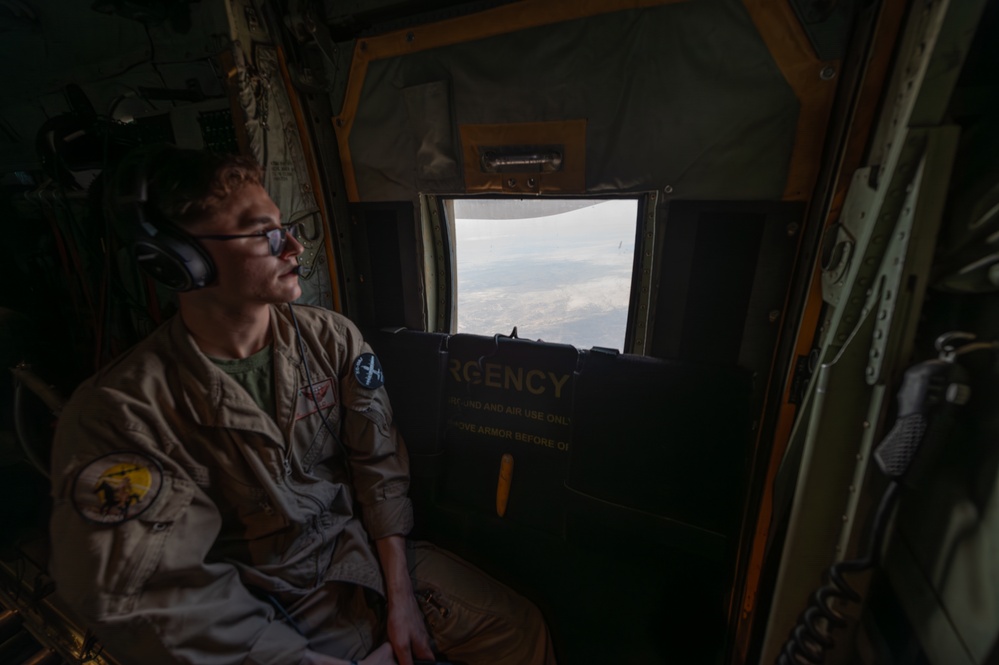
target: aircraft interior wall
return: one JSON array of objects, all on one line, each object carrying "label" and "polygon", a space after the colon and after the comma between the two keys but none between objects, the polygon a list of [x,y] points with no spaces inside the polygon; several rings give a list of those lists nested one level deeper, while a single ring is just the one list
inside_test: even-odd
[{"label": "aircraft interior wall", "polygon": [[[13,380],[0,383],[0,558],[0,662],[116,663],[94,635],[65,614],[47,576],[48,446],[61,405],[76,386],[176,312],[172,294],[138,270],[105,206],[104,178],[130,149],[160,143],[251,155],[265,167],[265,186],[287,220],[305,223],[301,302],[341,311],[356,321],[381,359],[398,424],[410,449],[418,535],[450,548],[531,598],[548,618],[561,663],[771,663],[828,566],[861,546],[882,482],[867,453],[895,416],[891,402],[905,366],[936,355],[932,341],[952,329],[999,340],[994,263],[999,201],[996,48],[986,36],[997,27],[999,3],[982,0],[849,2],[730,0],[532,0],[444,1],[106,0],[92,3],[0,0],[0,215],[8,235],[0,247],[0,358]],[[965,357],[973,395],[919,483],[904,487],[879,571],[869,580],[830,662],[908,665],[996,662],[999,616],[995,352],[983,349]],[[570,200],[627,196],[639,202],[627,331],[618,348],[589,348],[516,337],[516,329],[457,332],[453,198]],[[940,231],[860,261],[871,224],[880,175],[933,193],[921,209],[939,210]],[[916,254],[929,269],[908,279],[911,308],[885,309],[899,323],[888,347],[872,342],[878,309],[860,311],[874,295],[855,279]],[[962,27],[926,47],[931,66],[910,77],[903,57],[936,22]],[[859,374],[840,373],[822,414],[814,404],[823,369],[845,348]],[[497,503],[497,472],[512,456],[515,482],[502,510]],[[874,383],[864,377],[874,347],[889,358]],[[899,32],[888,47],[864,42],[894,20]],[[802,517],[794,498],[810,491],[813,503]]]}]

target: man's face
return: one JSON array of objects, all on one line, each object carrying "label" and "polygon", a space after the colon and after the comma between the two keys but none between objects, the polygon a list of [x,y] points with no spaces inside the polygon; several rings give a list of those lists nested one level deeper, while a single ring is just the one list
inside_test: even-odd
[{"label": "man's face", "polygon": [[[272,256],[266,236],[258,236],[225,240],[199,239],[215,263],[217,278],[206,290],[223,303],[232,307],[290,302],[301,296],[301,289],[297,274],[298,258],[305,248],[289,234],[283,251],[278,256]],[[258,184],[246,184],[232,192],[215,215],[192,230],[194,235],[230,235],[260,233],[281,226],[280,211],[264,189]]]}]

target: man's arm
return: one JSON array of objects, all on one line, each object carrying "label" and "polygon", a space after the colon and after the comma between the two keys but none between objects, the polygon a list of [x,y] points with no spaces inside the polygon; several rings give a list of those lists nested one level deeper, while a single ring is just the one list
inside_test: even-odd
[{"label": "man's arm", "polygon": [[[307,640],[275,617],[273,608],[250,595],[231,564],[206,562],[207,555],[222,525],[218,509],[181,466],[162,453],[154,437],[140,430],[135,422],[98,415],[107,405],[70,403],[59,422],[53,457],[52,572],[59,594],[104,642],[110,653],[123,663],[223,665],[283,665],[302,662]],[[94,474],[117,481],[128,472],[148,486],[141,512],[99,503],[108,499],[102,494],[96,508],[86,503],[97,484],[91,478]]]},{"label": "man's arm", "polygon": [[405,539],[401,536],[387,536],[376,541],[380,561],[385,580],[388,609],[388,635],[398,661],[399,665],[412,665],[413,654],[420,659],[435,660],[423,615],[416,601],[408,569],[405,548]]},{"label": "man's arm", "polygon": [[346,356],[349,360],[341,384],[345,409],[345,416],[341,432],[347,455],[355,497],[361,507],[361,515],[366,531],[375,542],[383,575],[388,606],[388,635],[400,665],[412,665],[413,655],[421,659],[434,660],[429,637],[422,613],[414,595],[406,558],[405,536],[412,527],[412,506],[408,497],[409,481],[409,461],[405,445],[393,424],[392,410],[385,386],[361,381],[354,368],[355,360],[373,351],[363,340],[357,327],[344,319]]}]

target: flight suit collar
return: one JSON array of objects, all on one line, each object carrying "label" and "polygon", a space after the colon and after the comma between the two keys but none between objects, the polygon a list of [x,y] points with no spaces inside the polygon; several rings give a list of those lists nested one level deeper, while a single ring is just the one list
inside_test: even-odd
[{"label": "flight suit collar", "polygon": [[199,348],[178,314],[170,323],[170,343],[176,351],[182,394],[178,396],[178,407],[186,411],[195,423],[205,426],[252,431],[267,435],[284,446],[289,441],[294,421],[294,407],[298,385],[306,383],[296,345],[294,329],[284,310],[271,306],[271,329],[276,418],[261,418],[261,411],[254,401],[238,383],[215,365]]}]

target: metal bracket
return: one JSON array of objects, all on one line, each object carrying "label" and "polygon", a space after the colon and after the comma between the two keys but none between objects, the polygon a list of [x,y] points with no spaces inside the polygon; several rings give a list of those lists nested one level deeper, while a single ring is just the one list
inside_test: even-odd
[{"label": "metal bracket", "polygon": [[926,140],[926,130],[915,130],[907,132],[892,169],[890,182],[875,189],[869,182],[870,168],[860,169],[856,172],[841,214],[842,234],[841,247],[842,259],[823,271],[823,299],[838,309],[829,332],[830,338],[825,360],[832,357],[845,342],[860,318],[860,312],[864,305],[863,292],[869,295],[876,278],[889,236],[902,208],[906,188],[920,162]]},{"label": "metal bracket", "polygon": [[[328,27],[320,20],[316,19],[314,6],[312,0],[289,0],[288,9],[284,16],[285,24],[291,33],[301,45],[303,53],[300,64],[296,62],[288,62],[289,72],[293,83],[297,89],[306,94],[327,94],[333,91],[333,83],[340,68],[336,55],[338,50],[331,37]],[[321,63],[320,68],[310,67],[304,64],[310,60],[314,63]],[[328,65],[333,68],[333,76],[329,76]],[[313,58],[305,57],[309,52],[313,54]]]},{"label": "metal bracket", "polygon": [[885,368],[897,367],[910,354],[916,319],[922,305],[933,257],[933,249],[940,226],[955,152],[960,132],[958,127],[948,126],[927,131],[926,148],[905,191],[898,217],[878,272],[885,283],[882,289],[865,378],[870,385],[883,381]]}]

